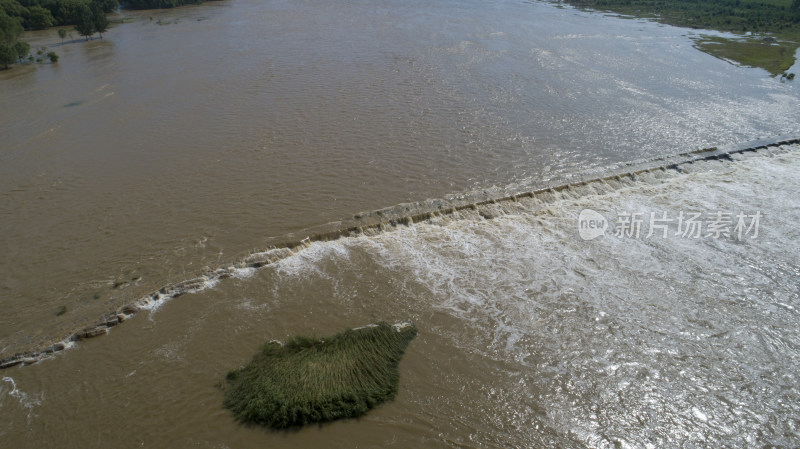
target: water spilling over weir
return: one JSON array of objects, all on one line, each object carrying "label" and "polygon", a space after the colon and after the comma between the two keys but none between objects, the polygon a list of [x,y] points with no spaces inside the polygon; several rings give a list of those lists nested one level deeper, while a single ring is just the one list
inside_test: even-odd
[{"label": "water spilling over weir", "polygon": [[[167,414],[187,424],[168,443],[191,440],[209,448],[219,444],[307,446],[325,441],[336,446],[356,442],[369,446],[464,447],[624,447],[792,445],[798,440],[800,384],[794,374],[800,365],[798,227],[800,212],[796,205],[800,148],[793,138],[775,142],[702,152],[660,165],[640,166],[592,181],[477,200],[432,201],[421,206],[405,205],[361,215],[362,225],[286,238],[288,242],[143,297],[118,314],[140,314],[101,338],[83,341],[61,355],[49,356],[27,366],[7,366],[0,388],[0,406],[9,419],[0,424],[0,433],[25,446],[44,445],[45,431],[67,407],[102,411],[102,420],[130,420],[103,437],[103,441],[161,443],[174,427],[158,417]],[[240,427],[221,408],[222,393],[214,386],[227,370],[245,362],[265,339],[281,339],[299,331],[323,334],[381,319],[393,320],[413,319],[421,332],[401,364],[401,387],[396,399],[358,421],[347,421],[285,435]],[[578,216],[588,209],[609,221],[607,230],[595,238],[581,238]],[[65,434],[64,447],[91,443],[91,419]],[[677,218],[703,214],[703,233],[686,232]],[[126,401],[143,390],[157,398],[128,407],[105,406]],[[634,233],[623,217],[643,216],[641,233]],[[719,214],[727,214],[727,235],[713,232]],[[82,333],[107,334],[103,323]],[[650,227],[670,218],[665,230]],[[149,408],[156,403],[164,411],[154,415]],[[739,215],[745,217],[745,227],[737,229]]]},{"label": "water spilling over weir", "polygon": [[707,164],[731,163],[749,153],[777,151],[796,151],[800,139],[793,136],[783,136],[719,148],[715,147],[649,160],[629,162],[610,170],[604,177],[594,178],[589,175],[576,176],[581,180],[568,184],[554,185],[526,191],[484,191],[465,194],[460,197],[398,205],[393,207],[356,215],[351,219],[304,231],[299,237],[294,234],[274,239],[269,249],[252,253],[243,260],[199,274],[194,278],[170,285],[111,311],[99,321],[47,346],[8,356],[0,361],[0,369],[36,362],[41,358],[74,346],[74,342],[106,334],[113,327],[132,317],[140,310],[155,310],[168,300],[214,287],[219,281],[244,274],[249,277],[251,270],[273,264],[296,254],[316,242],[333,241],[342,238],[372,237],[404,225],[408,227],[420,223],[443,225],[454,220],[487,220],[506,215],[535,214],[548,209],[554,202],[586,198],[640,185],[656,186],[665,179],[672,179],[686,172],[708,169]]}]

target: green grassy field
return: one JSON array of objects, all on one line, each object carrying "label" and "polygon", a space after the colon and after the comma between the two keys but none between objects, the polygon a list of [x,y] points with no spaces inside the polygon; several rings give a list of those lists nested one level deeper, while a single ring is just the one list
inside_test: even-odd
[{"label": "green grassy field", "polygon": [[765,42],[761,39],[728,39],[716,36],[702,36],[695,39],[695,47],[703,51],[725,60],[733,61],[741,65],[764,68],[774,76],[782,74],[794,64],[797,45],[792,43],[784,42],[773,43]]},{"label": "green grassy field", "polygon": [[[588,0],[564,0],[569,4],[579,7],[651,19],[676,26],[723,31],[739,34],[741,38],[730,39],[704,37],[696,40],[696,47],[715,56],[744,65],[763,68],[774,76],[784,73],[794,62],[794,55],[800,44],[800,1],[793,0]],[[774,38],[774,42],[764,41],[764,37]]]}]

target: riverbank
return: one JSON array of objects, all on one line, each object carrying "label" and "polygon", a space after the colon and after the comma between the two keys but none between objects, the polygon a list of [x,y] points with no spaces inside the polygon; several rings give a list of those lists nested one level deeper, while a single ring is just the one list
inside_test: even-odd
[{"label": "riverbank", "polygon": [[716,0],[704,2],[681,0],[670,2],[661,2],[650,0],[631,2],[627,0],[564,0],[569,4],[581,8],[610,12],[623,15],[648,19],[675,26],[697,29],[706,29],[734,33],[736,37],[706,36],[698,37],[696,48],[720,58],[746,66],[763,68],[773,76],[781,75],[794,64],[796,51],[800,45],[800,8],[790,0],[774,0],[767,2],[752,0]]}]

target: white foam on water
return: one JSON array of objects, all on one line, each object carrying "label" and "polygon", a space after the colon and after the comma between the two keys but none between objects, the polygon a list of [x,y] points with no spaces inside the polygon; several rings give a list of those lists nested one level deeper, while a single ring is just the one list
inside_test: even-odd
[{"label": "white foam on water", "polygon": [[[44,393],[42,393],[37,397],[31,396],[25,392],[19,390],[16,383],[12,377],[3,376],[2,381],[10,385],[10,389],[7,394],[11,397],[17,400],[19,405],[27,410],[27,419],[29,420],[36,416],[34,412],[34,408],[41,405],[44,398]],[[0,393],[2,393],[1,389]]]},{"label": "white foam on water", "polygon": [[180,295],[198,293],[208,289],[214,288],[219,282],[219,277],[202,276],[202,277],[191,280],[189,286],[175,288],[171,288],[165,292],[159,292],[153,296],[148,296],[139,300],[138,305],[139,309],[150,311],[150,319],[152,320],[156,311],[172,299]]},{"label": "white foam on water", "polygon": [[265,303],[255,304],[252,298],[242,298],[237,301],[236,308],[241,310],[245,310],[251,312],[269,310],[269,304]]},{"label": "white foam on water", "polygon": [[257,272],[256,268],[250,267],[245,267],[241,268],[235,268],[231,270],[231,276],[238,279],[246,279],[252,277]]},{"label": "white foam on water", "polygon": [[[796,327],[800,268],[800,210],[796,199],[800,189],[800,154],[795,150],[746,156],[746,161],[730,164],[712,162],[690,165],[684,173],[656,183],[631,183],[606,193],[556,201],[542,211],[503,216],[490,220],[462,220],[438,225],[424,224],[351,242],[367,249],[386,270],[408,274],[431,293],[420,304],[464,320],[465,329],[480,329],[482,338],[446,335],[467,351],[492,359],[517,361],[530,386],[511,386],[504,408],[515,409],[537,390],[549,392],[532,402],[548,411],[543,424],[590,447],[661,447],[683,441],[715,445],[745,444],[765,433],[774,441],[788,443],[793,440],[784,419],[794,414],[788,403],[800,401],[800,385],[795,381],[788,392],[775,380],[780,373],[796,372],[800,362],[800,330]],[[730,214],[734,227],[736,214],[761,214],[759,234],[719,239],[704,229],[699,239],[681,236],[674,221],[666,237],[656,232],[648,238],[645,227],[639,237],[615,236],[624,226],[616,221],[625,214],[661,217],[664,213],[676,220],[679,213],[701,213],[705,221],[719,211]],[[600,212],[614,224],[606,235],[588,242],[579,238],[577,218],[581,210],[589,208]],[[766,421],[742,418],[743,411],[777,417]],[[779,404],[774,398],[787,395],[789,400]],[[519,432],[535,436],[522,424]],[[715,410],[713,421],[704,410]]]},{"label": "white foam on water", "polygon": [[350,258],[348,244],[353,238],[345,237],[335,241],[327,242],[314,242],[297,250],[290,256],[282,259],[273,264],[278,275],[282,277],[295,277],[312,273],[319,275],[323,277],[329,277],[319,266],[325,260],[337,260],[346,261]]},{"label": "white foam on water", "polygon": [[172,298],[172,296],[159,293],[153,298],[147,298],[146,302],[142,303],[139,308],[142,310],[149,310],[151,318],[158,309]]}]

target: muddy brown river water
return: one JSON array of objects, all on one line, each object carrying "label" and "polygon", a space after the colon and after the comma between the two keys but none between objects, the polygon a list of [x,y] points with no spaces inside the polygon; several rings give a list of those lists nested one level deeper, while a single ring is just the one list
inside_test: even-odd
[{"label": "muddy brown river water", "polygon": [[[61,55],[58,64],[16,66],[0,75],[0,359],[65,341],[70,348],[39,360],[0,370],[0,447],[462,447],[743,447],[800,445],[800,330],[798,318],[800,148],[793,142],[673,169],[578,185],[574,182],[687,159],[681,153],[800,133],[798,85],[773,79],[760,69],[737,67],[693,49],[689,30],[527,1],[301,1],[230,0],[166,11],[127,12],[102,40],[60,42],[53,30],[24,37]],[[239,425],[223,407],[220,383],[228,371],[246,362],[262,342],[299,333],[326,334],[376,321],[414,320],[420,332],[402,360],[399,397],[359,419],[281,434]],[[328,241],[309,241],[276,256],[276,245],[382,218],[383,207],[400,217],[425,211],[425,217]],[[129,304],[139,312],[101,337],[69,344],[70,335]],[[428,212],[562,184],[570,188],[447,213]],[[607,221],[604,235],[585,241],[578,220],[589,209]],[[173,300],[156,292],[192,279],[201,279]],[[684,219],[694,214],[703,230],[696,237]],[[273,262],[254,269],[253,259]],[[225,279],[207,275],[225,269]]]}]

